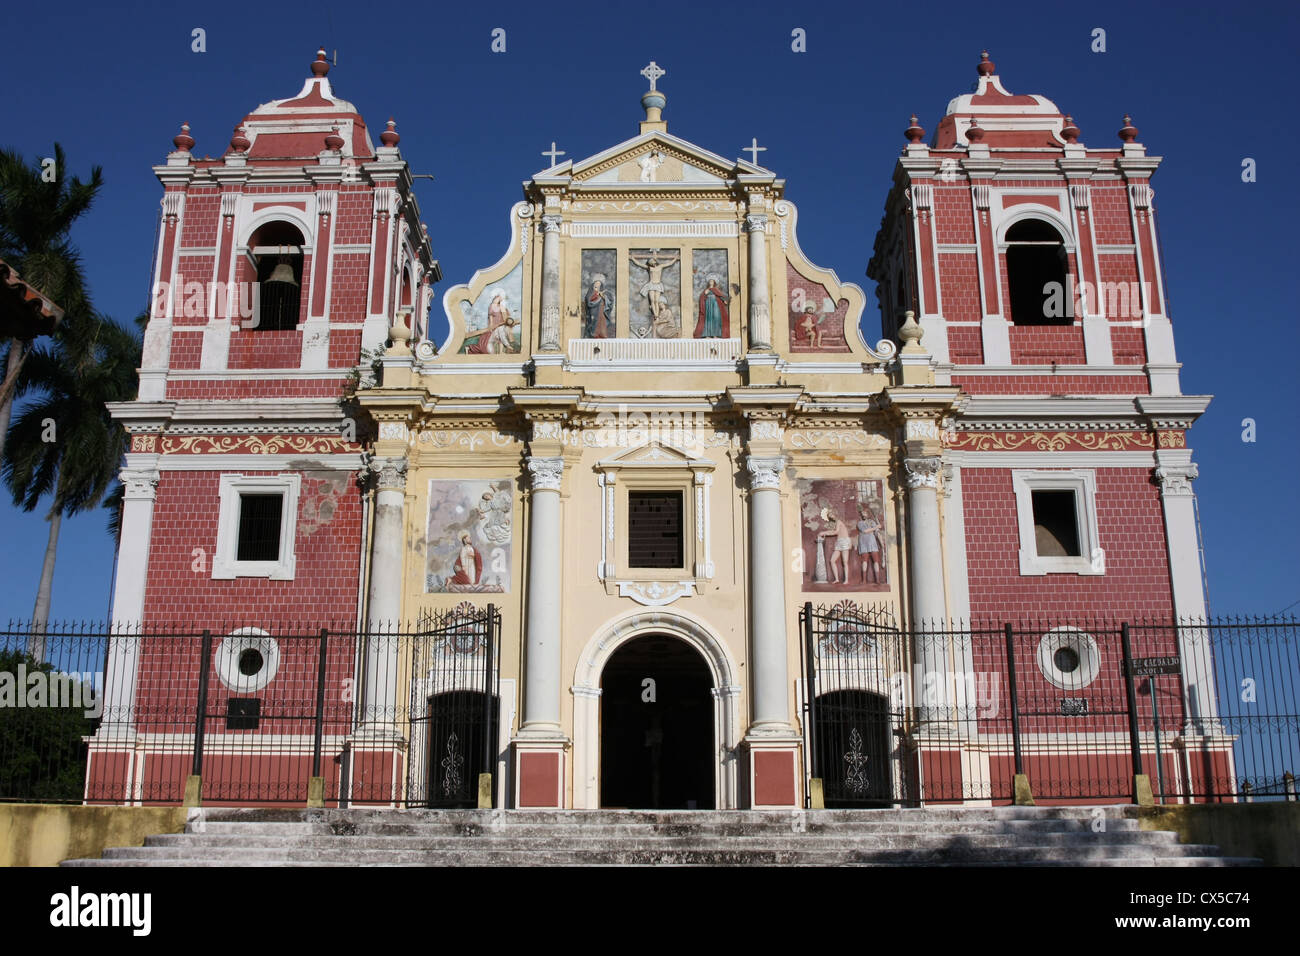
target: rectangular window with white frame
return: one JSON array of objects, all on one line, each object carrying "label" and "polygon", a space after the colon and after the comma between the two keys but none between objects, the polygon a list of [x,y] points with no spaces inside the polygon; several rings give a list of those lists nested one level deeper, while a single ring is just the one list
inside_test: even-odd
[{"label": "rectangular window with white frame", "polygon": [[214,557],[212,575],[213,579],[232,579],[240,577],[259,577],[274,580],[292,580],[295,575],[296,556],[294,546],[301,476],[296,474],[247,476],[240,474],[221,474],[219,487],[220,507],[216,553]]},{"label": "rectangular window with white frame", "polygon": [[1095,472],[1083,469],[1012,470],[1012,479],[1016,500],[1019,537],[1019,565],[1021,575],[1042,575],[1056,573],[1096,575],[1105,573],[1105,557],[1100,545],[1097,523]]}]

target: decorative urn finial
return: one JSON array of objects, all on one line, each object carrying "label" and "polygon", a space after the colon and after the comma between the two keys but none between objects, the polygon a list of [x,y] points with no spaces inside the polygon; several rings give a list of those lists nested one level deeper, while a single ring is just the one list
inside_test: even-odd
[{"label": "decorative urn finial", "polygon": [[312,63],[310,68],[313,75],[317,77],[325,77],[328,73],[330,69],[330,64],[327,58],[326,51],[323,46],[317,51],[316,59]]},{"label": "decorative urn finial", "polygon": [[195,144],[195,140],[190,134],[190,127],[188,123],[183,123],[179,132],[173,139],[173,143],[176,149],[182,151],[191,151]]},{"label": "decorative urn finial", "polygon": [[396,132],[394,119],[391,117],[387,120],[386,128],[380,135],[380,140],[385,147],[396,147],[400,140],[400,135]]},{"label": "decorative urn finial", "polygon": [[925,130],[919,125],[919,121],[916,114],[912,114],[910,118],[910,125],[905,131],[905,135],[909,143],[918,144],[923,141],[925,134]]},{"label": "decorative urn finial", "polygon": [[242,124],[235,127],[230,143],[230,152],[241,153],[245,152],[251,147],[251,142],[247,137],[245,128]]},{"label": "decorative urn finial", "polygon": [[994,62],[990,60],[988,50],[981,51],[980,62],[977,66],[977,74],[982,77],[992,75],[996,72],[996,66]]},{"label": "decorative urn finial", "polygon": [[1125,114],[1123,118],[1124,126],[1118,131],[1118,135],[1121,140],[1126,143],[1130,143],[1136,141],[1139,131],[1132,123],[1131,115]]},{"label": "decorative urn finial", "polygon": [[1074,124],[1071,114],[1066,114],[1064,124],[1062,131],[1062,136],[1068,144],[1076,144],[1081,132],[1078,126]]},{"label": "decorative urn finial", "polygon": [[334,126],[329,134],[325,138],[325,145],[327,149],[335,151],[340,151],[345,144],[344,138],[340,135],[338,127]]},{"label": "decorative urn finial", "polygon": [[898,331],[898,336],[905,350],[914,350],[920,348],[920,341],[925,332],[915,320],[915,313],[911,309],[904,312],[905,321]]}]

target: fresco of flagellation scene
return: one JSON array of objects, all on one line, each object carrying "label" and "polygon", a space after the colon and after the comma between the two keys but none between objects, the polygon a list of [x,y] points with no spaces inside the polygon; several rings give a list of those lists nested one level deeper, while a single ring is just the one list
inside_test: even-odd
[{"label": "fresco of flagellation scene", "polygon": [[511,479],[449,480],[431,479],[429,485],[427,536],[426,593],[489,593],[510,591],[510,579],[513,514]]},{"label": "fresco of flagellation scene", "polygon": [[459,351],[463,354],[518,354],[521,350],[522,324],[522,260],[508,275],[498,282],[490,283],[473,302],[465,299],[464,308],[466,334]]},{"label": "fresco of flagellation scene", "polygon": [[796,482],[799,493],[801,514],[801,535],[804,558],[803,587],[804,592],[847,591],[888,591],[888,561],[882,480],[818,480],[800,479]]},{"label": "fresco of flagellation scene", "polygon": [[847,299],[833,300],[822,285],[804,277],[787,262],[787,285],[790,297],[789,322],[790,352],[848,352],[849,348],[845,335],[845,323],[849,304]]}]

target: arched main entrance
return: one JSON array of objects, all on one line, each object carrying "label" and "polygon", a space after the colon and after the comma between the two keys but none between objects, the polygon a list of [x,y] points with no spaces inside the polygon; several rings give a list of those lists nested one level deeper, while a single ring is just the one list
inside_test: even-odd
[{"label": "arched main entrance", "polygon": [[715,805],[715,761],[713,679],[706,661],[686,642],[667,635],[654,634],[634,638],[615,650],[601,671],[600,718],[600,806],[607,807],[661,809],[712,809]]}]

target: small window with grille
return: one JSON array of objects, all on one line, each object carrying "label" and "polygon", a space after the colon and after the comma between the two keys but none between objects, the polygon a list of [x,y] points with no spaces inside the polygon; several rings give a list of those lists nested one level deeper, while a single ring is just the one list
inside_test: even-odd
[{"label": "small window with grille", "polygon": [[628,492],[628,562],[630,568],[681,568],[684,564],[683,518],[683,493],[679,491],[633,491]]},{"label": "small window with grille", "polygon": [[1013,469],[1011,475],[1016,501],[1020,574],[1027,575],[1067,573],[1087,575],[1105,574],[1105,558],[1098,529],[1097,484],[1095,472],[1089,469]]},{"label": "small window with grille", "polygon": [[1031,492],[1033,517],[1037,552],[1040,557],[1081,557],[1078,527],[1076,496],[1073,489],[1062,490],[1035,490]]},{"label": "small window with grille", "polygon": [[217,547],[212,563],[212,578],[262,577],[274,580],[290,580],[294,579],[296,560],[294,544],[301,476],[295,473],[276,475],[256,475],[222,474],[219,486],[220,503],[217,534]]},{"label": "small window with grille", "polygon": [[280,541],[284,495],[275,493],[241,493],[238,540],[236,554],[237,561],[278,561],[280,554]]}]

